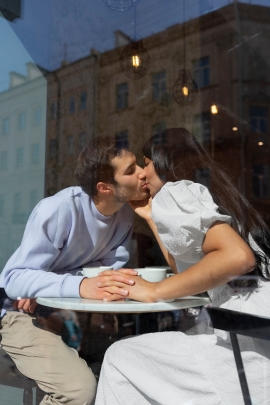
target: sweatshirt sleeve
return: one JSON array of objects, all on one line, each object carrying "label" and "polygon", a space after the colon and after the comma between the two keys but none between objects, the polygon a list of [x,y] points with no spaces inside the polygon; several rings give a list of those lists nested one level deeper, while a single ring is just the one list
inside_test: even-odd
[{"label": "sweatshirt sleeve", "polygon": [[41,201],[34,210],[30,216],[24,234],[21,245],[9,260],[6,265],[1,275],[1,283],[5,289],[8,296],[12,299],[17,299],[17,297],[27,298],[42,297],[79,297],[79,286],[83,277],[78,276],[74,277],[70,274],[56,274],[49,271],[52,264],[58,256],[68,237],[71,226],[71,215],[68,204],[65,200],[61,200],[58,204],[53,200],[48,198]]}]

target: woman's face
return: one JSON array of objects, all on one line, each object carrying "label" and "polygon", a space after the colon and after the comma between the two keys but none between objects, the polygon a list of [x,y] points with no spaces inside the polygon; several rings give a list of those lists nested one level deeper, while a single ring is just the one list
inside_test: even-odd
[{"label": "woman's face", "polygon": [[153,161],[146,157],[144,157],[144,164],[145,162],[144,169],[146,177],[146,187],[149,189],[151,197],[153,197],[158,193],[165,183],[165,182],[160,179],[156,172],[154,168]]}]

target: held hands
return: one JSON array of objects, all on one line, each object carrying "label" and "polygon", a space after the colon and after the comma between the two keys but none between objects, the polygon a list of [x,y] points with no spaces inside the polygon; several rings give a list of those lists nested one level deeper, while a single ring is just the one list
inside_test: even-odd
[{"label": "held hands", "polygon": [[147,198],[143,200],[129,201],[129,203],[132,208],[136,214],[137,214],[148,222],[151,220],[152,206],[152,198],[150,197],[148,198],[147,196]]},{"label": "held hands", "polygon": [[[129,278],[133,283],[130,282],[126,285],[120,282],[117,282],[118,288],[126,291],[127,293],[124,298],[128,298],[140,301],[147,302],[156,302],[155,295],[155,289],[158,283],[149,282],[138,276],[132,276],[132,274]],[[99,289],[106,289],[111,287],[112,280],[106,280],[104,276],[104,280],[98,282]],[[114,301],[113,295],[109,295],[103,298],[104,301]],[[107,274],[115,272],[116,273],[120,272],[119,271],[107,271],[102,273],[102,274],[106,273]]]},{"label": "held hands", "polygon": [[98,277],[88,278],[83,279],[80,285],[80,296],[83,298],[103,300],[111,301],[120,300],[125,300],[128,295],[128,291],[126,287],[129,286],[134,285],[137,272],[131,269],[122,269],[118,270],[108,270],[100,273]]}]

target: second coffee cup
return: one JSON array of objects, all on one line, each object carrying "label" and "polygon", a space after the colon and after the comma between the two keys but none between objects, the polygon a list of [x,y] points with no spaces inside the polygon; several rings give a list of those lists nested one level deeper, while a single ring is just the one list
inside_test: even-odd
[{"label": "second coffee cup", "polygon": [[159,282],[165,279],[167,271],[166,268],[149,268],[145,267],[147,268],[138,268],[134,269],[138,272],[138,275],[147,281],[152,282]]}]

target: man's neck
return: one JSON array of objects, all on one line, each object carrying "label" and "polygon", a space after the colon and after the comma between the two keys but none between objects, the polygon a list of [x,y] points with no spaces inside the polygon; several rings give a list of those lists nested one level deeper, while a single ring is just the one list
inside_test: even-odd
[{"label": "man's neck", "polygon": [[97,209],[102,215],[107,216],[113,215],[113,214],[121,209],[124,204],[125,203],[117,203],[111,199],[102,199],[98,197],[93,197],[93,201]]}]

